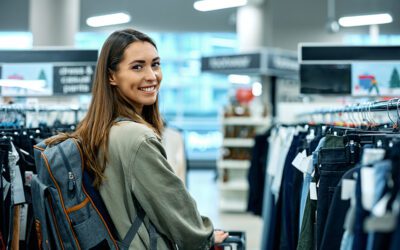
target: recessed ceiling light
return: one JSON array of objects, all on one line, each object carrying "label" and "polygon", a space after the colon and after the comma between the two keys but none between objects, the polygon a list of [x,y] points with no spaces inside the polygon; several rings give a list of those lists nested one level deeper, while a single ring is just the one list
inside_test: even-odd
[{"label": "recessed ceiling light", "polygon": [[129,15],[125,13],[116,13],[112,14],[109,14],[105,15],[95,16],[87,18],[86,22],[88,26],[95,27],[107,26],[112,25],[120,24],[129,22],[131,19],[130,15]]},{"label": "recessed ceiling light", "polygon": [[362,26],[367,25],[383,24],[387,23],[391,23],[393,20],[392,16],[389,14],[385,13],[383,14],[363,15],[355,16],[351,16],[339,18],[339,24],[344,27]]},{"label": "recessed ceiling light", "polygon": [[247,4],[247,0],[202,0],[200,1],[196,1],[193,6],[196,10],[201,11],[209,11],[227,8],[238,7],[243,6]]}]

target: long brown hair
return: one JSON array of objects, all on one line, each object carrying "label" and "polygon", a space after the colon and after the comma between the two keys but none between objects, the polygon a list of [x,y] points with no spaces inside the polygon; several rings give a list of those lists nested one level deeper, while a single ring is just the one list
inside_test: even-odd
[{"label": "long brown hair", "polygon": [[152,39],[145,34],[132,29],[126,29],[113,32],[104,43],[97,63],[93,85],[91,104],[85,117],[80,123],[72,136],[79,138],[83,151],[84,156],[85,168],[89,169],[94,175],[94,186],[98,188],[104,179],[104,172],[107,161],[109,132],[117,117],[126,117],[136,122],[144,124],[149,127],[160,137],[163,128],[162,121],[158,107],[158,96],[156,102],[152,105],[144,106],[141,114],[136,113],[133,103],[123,95],[118,88],[110,84],[110,73],[118,70],[118,65],[123,59],[124,53],[127,47],[132,43],[138,41],[150,42],[157,50],[156,45]]}]

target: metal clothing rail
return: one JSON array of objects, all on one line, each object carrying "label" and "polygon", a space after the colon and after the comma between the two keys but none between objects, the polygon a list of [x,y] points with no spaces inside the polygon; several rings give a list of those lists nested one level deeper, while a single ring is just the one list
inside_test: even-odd
[{"label": "metal clothing rail", "polygon": [[34,107],[32,106],[21,104],[2,104],[4,105],[0,105],[0,113],[16,113],[23,116],[23,117],[26,122],[26,114],[29,112],[36,112],[40,113],[45,112],[74,112],[74,117],[75,123],[78,123],[79,118],[78,115],[79,112],[84,112],[88,110],[86,109],[75,106],[65,107],[67,106],[55,106],[51,107],[40,105]]},{"label": "metal clothing rail", "polygon": [[311,112],[307,112],[299,114],[298,116],[317,115],[335,114],[346,113],[361,113],[380,112],[384,111],[387,112],[391,111],[396,110],[400,117],[400,98],[394,98],[387,101],[380,101],[361,103],[353,104],[338,108],[328,108],[316,110]]},{"label": "metal clothing rail", "polygon": [[326,108],[320,109],[310,112],[301,113],[296,116],[298,120],[315,122],[318,123],[327,123],[331,124],[336,122],[346,124],[348,124],[343,126],[362,125],[373,126],[381,124],[391,124],[396,127],[400,127],[400,98],[395,98],[385,101],[377,101],[347,105],[343,107],[335,108]]}]

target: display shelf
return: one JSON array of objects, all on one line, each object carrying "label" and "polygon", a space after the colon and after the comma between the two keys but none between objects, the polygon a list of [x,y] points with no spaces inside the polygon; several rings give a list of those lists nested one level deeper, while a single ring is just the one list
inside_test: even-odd
[{"label": "display shelf", "polygon": [[253,147],[254,145],[254,139],[252,138],[224,138],[223,141],[222,146],[225,147]]},{"label": "display shelf", "polygon": [[251,150],[255,143],[254,137],[257,133],[261,133],[270,126],[270,119],[267,117],[258,117],[250,116],[242,117],[236,116],[234,117],[223,117],[221,121],[222,129],[224,137],[222,143],[221,157],[217,162],[218,169],[220,174],[218,185],[220,193],[220,210],[236,212],[245,212],[247,207],[247,201],[249,186],[247,178],[247,174],[251,164]]},{"label": "display shelf", "polygon": [[250,166],[250,161],[248,160],[219,160],[217,163],[218,168],[223,169],[241,169],[245,170],[249,168]]}]

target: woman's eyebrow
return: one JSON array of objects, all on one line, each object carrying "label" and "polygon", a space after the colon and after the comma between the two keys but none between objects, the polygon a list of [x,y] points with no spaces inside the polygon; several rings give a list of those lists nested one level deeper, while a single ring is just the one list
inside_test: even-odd
[{"label": "woman's eyebrow", "polygon": [[[137,59],[139,60],[134,60],[128,64],[132,65],[130,64],[140,63],[144,63],[147,61],[143,60]],[[156,61],[160,60],[160,57],[154,57],[156,58],[152,59],[153,62]]]}]

